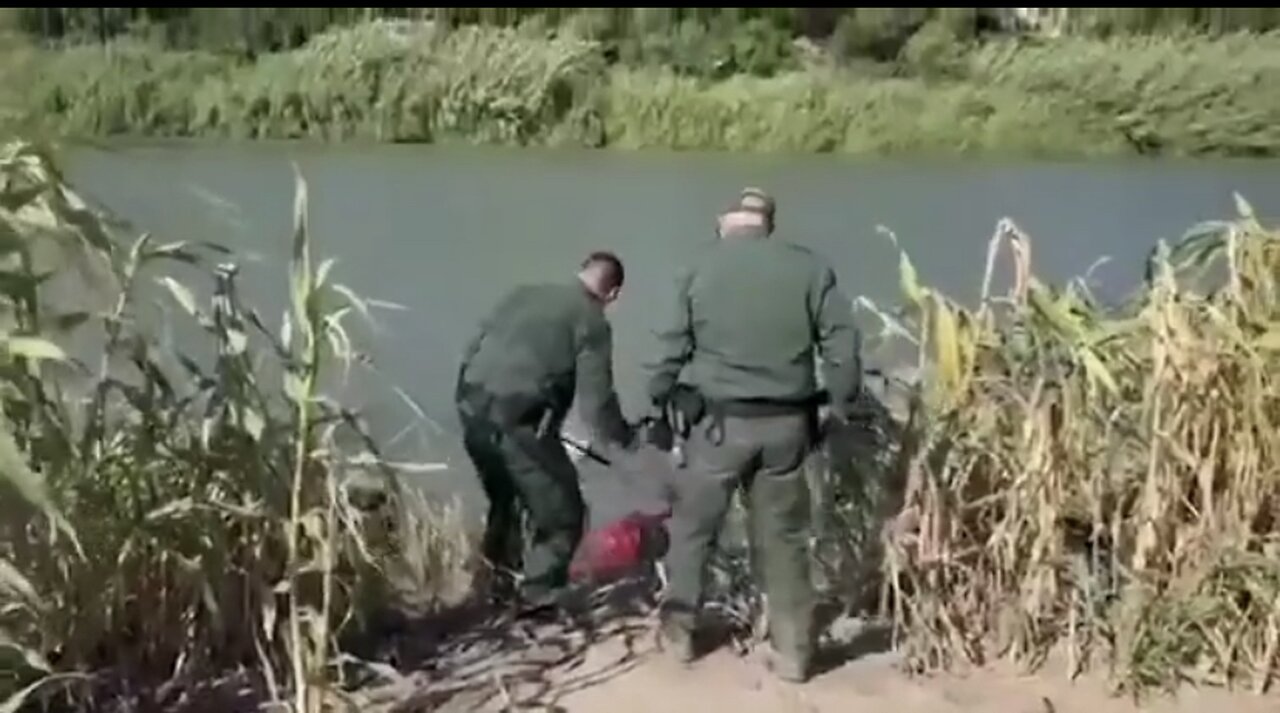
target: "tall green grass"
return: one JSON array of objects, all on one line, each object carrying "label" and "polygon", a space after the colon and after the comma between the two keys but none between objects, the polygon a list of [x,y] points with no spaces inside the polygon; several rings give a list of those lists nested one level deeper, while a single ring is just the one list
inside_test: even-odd
[{"label": "tall green grass", "polygon": [[655,147],[877,153],[999,153],[1073,155],[1137,153],[1243,156],[1273,155],[1280,146],[1280,104],[1269,99],[1280,86],[1280,36],[1233,36],[1215,40],[1194,37],[1109,40],[1067,39],[1041,43],[997,42],[977,47],[919,51],[920,77],[861,78],[846,70],[817,68],[767,79],[742,76],[713,84],[663,71],[618,71],[612,76],[607,126],[610,143],[629,148]]},{"label": "tall green grass", "polygon": [[[1261,225],[1243,199],[1236,220],[1199,225],[1180,242],[1154,250],[1143,287],[1118,311],[1101,308],[1081,282],[1053,287],[1034,278],[1030,239],[1004,220],[992,242],[982,302],[969,310],[924,285],[905,254],[901,263],[906,306],[898,334],[911,334],[929,374],[920,396],[925,406],[910,467],[909,506],[886,542],[892,605],[908,657],[920,669],[989,662],[1001,656],[1035,668],[1059,651],[1071,677],[1089,668],[1108,670],[1121,690],[1137,693],[1190,681],[1267,690],[1280,672],[1280,524],[1274,513],[1280,494],[1280,382],[1280,314],[1277,310],[1280,233]],[[1013,268],[1008,295],[991,294],[990,277],[1003,248]]]},{"label": "tall green grass", "polygon": [[[326,386],[355,366],[346,326],[370,306],[334,279],[333,263],[311,255],[305,182],[298,178],[289,311],[275,328],[239,299],[234,256],[214,245],[127,240],[122,229],[75,194],[43,152],[19,141],[0,149],[0,488],[6,490],[0,522],[0,692],[79,708],[100,696],[138,695],[142,706],[156,704],[165,687],[182,691],[241,668],[256,671],[254,685],[299,713],[317,711],[341,698],[340,671],[333,666],[334,643],[352,624],[371,588],[390,595],[409,582],[419,598],[458,584],[451,568],[467,555],[461,535],[432,528],[399,495],[395,469],[380,458],[358,415],[328,397]],[[179,316],[201,327],[205,341],[166,350],[152,334],[147,308],[164,294]],[[348,483],[375,481],[387,500],[380,508],[358,507]]]},{"label": "tall green grass", "polygon": [[1273,99],[1280,87],[1280,35],[1098,39],[962,41],[939,23],[916,32],[893,65],[843,65],[819,53],[789,70],[762,77],[747,69],[716,80],[705,71],[686,71],[679,62],[739,63],[731,48],[721,58],[611,63],[591,27],[571,23],[555,31],[530,21],[519,27],[466,26],[452,31],[428,24],[366,23],[315,37],[299,50],[260,56],[254,63],[205,53],[167,52],[130,40],[45,54],[18,96],[27,119],[58,135],[84,137],[125,135],[435,142],[456,141],[509,145],[568,145],[749,151],[884,153],[1009,153],[1039,155],[1159,154],[1241,156],[1273,155],[1280,146],[1280,106]]}]

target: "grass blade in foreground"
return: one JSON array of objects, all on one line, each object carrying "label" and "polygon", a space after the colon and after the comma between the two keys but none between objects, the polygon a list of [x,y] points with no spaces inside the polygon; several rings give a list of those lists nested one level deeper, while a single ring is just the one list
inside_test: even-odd
[{"label": "grass blade in foreground", "polygon": [[[219,246],[175,244],[154,247],[146,236],[124,249],[118,226],[80,200],[38,150],[18,142],[0,152],[0,262],[8,279],[0,281],[0,317],[12,342],[10,363],[0,363],[0,411],[10,430],[0,433],[0,477],[41,509],[12,507],[21,499],[7,496],[0,526],[0,650],[0,697],[83,710],[89,700],[120,700],[123,707],[157,705],[163,691],[240,686],[290,699],[300,713],[320,710],[335,692],[329,681],[334,642],[367,617],[357,607],[381,606],[439,590],[458,578],[467,545],[453,521],[402,501],[393,486],[377,512],[358,511],[343,493],[356,469],[394,486],[394,469],[382,460],[358,418],[321,393],[325,365],[335,359],[349,369],[352,350],[341,320],[354,309],[350,292],[330,289],[312,273],[304,185],[299,179],[298,212],[288,338],[280,341],[238,298],[235,266]],[[138,307],[157,289],[178,308],[170,316],[198,324],[208,344],[184,344],[181,353],[151,333]],[[44,357],[61,357],[63,332],[41,332],[45,323],[74,331],[100,350],[100,366],[92,370]],[[72,304],[53,303],[50,283],[70,282]],[[388,527],[414,539],[366,540]],[[176,262],[196,280],[182,283],[164,268]],[[85,265],[109,277],[86,283]],[[76,522],[78,541],[55,525]],[[88,678],[57,679],[67,671],[93,672]],[[405,591],[406,574],[420,591]]]}]

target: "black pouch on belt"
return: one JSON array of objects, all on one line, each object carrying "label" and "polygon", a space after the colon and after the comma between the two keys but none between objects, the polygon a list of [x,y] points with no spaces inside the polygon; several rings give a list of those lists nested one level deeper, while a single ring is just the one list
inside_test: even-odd
[{"label": "black pouch on belt", "polygon": [[671,410],[673,427],[676,434],[682,438],[687,438],[694,426],[701,422],[707,413],[707,401],[699,390],[692,386],[685,384],[679,384],[674,388],[667,407]]},{"label": "black pouch on belt", "polygon": [[677,384],[663,401],[656,403],[657,415],[651,419],[647,429],[648,441],[660,450],[670,452],[676,445],[677,439],[683,441],[689,436],[693,427],[705,417],[707,409],[706,400],[695,387],[685,384]]}]

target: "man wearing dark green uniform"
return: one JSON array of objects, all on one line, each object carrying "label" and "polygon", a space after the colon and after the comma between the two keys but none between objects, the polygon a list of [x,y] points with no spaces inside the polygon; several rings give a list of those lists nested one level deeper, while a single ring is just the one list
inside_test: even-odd
[{"label": "man wearing dark green uniform", "polygon": [[738,203],[720,218],[720,239],[695,261],[678,281],[677,311],[650,381],[649,395],[660,408],[671,397],[678,380],[698,391],[705,403],[705,415],[694,426],[685,445],[686,468],[676,473],[670,547],[665,561],[669,586],[663,600],[661,634],[681,660],[694,658],[693,636],[702,598],[708,558],[737,488],[743,488],[748,503],[753,570],[767,601],[774,671],[785,680],[806,681],[813,660],[812,599],[808,546],[810,500],[802,466],[814,443],[818,394],[815,353],[824,361],[823,375],[836,419],[859,387],[861,370],[850,304],[841,291],[832,270],[811,250],[773,238],[774,200],[757,189],[745,189]]},{"label": "man wearing dark green uniform", "polygon": [[[621,262],[611,253],[594,253],[584,262],[577,278],[563,283],[519,286],[507,294],[483,323],[465,351],[458,377],[456,399],[468,454],[474,464],[490,504],[482,551],[492,570],[495,599],[506,600],[515,595],[524,608],[539,609],[553,603],[556,592],[566,584],[570,562],[583,533],[585,509],[576,471],[559,438],[563,422],[576,397],[582,420],[595,429],[596,440],[630,448],[634,431],[623,418],[614,388],[612,369],[612,333],[603,309],[617,298],[625,277]],[[520,514],[527,515],[531,543],[525,559]],[[523,575],[518,594],[510,582],[523,557]]]}]

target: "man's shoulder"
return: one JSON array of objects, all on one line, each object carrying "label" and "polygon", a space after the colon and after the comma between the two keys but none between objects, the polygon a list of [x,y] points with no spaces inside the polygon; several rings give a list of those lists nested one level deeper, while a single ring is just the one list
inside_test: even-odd
[{"label": "man's shoulder", "polygon": [[776,242],[780,250],[792,257],[797,261],[812,265],[826,265],[826,258],[812,248],[797,242],[783,239]]},{"label": "man's shoulder", "polygon": [[535,282],[516,284],[508,288],[491,308],[489,319],[496,323],[504,323],[511,324],[544,321],[548,319],[572,319],[580,310],[576,297],[569,287],[552,282],[539,283]]},{"label": "man's shoulder", "polygon": [[712,263],[723,253],[718,242],[701,242],[692,246],[678,272],[691,273]]},{"label": "man's shoulder", "polygon": [[783,240],[779,240],[776,244],[778,252],[782,258],[779,267],[785,266],[808,277],[815,278],[823,277],[833,272],[830,262],[826,257],[811,247],[795,242]]},{"label": "man's shoulder", "polygon": [[525,304],[531,301],[548,301],[568,304],[578,302],[583,292],[580,285],[576,285],[565,282],[546,281],[548,282],[532,282],[522,283],[510,288],[504,297],[506,303]]}]

